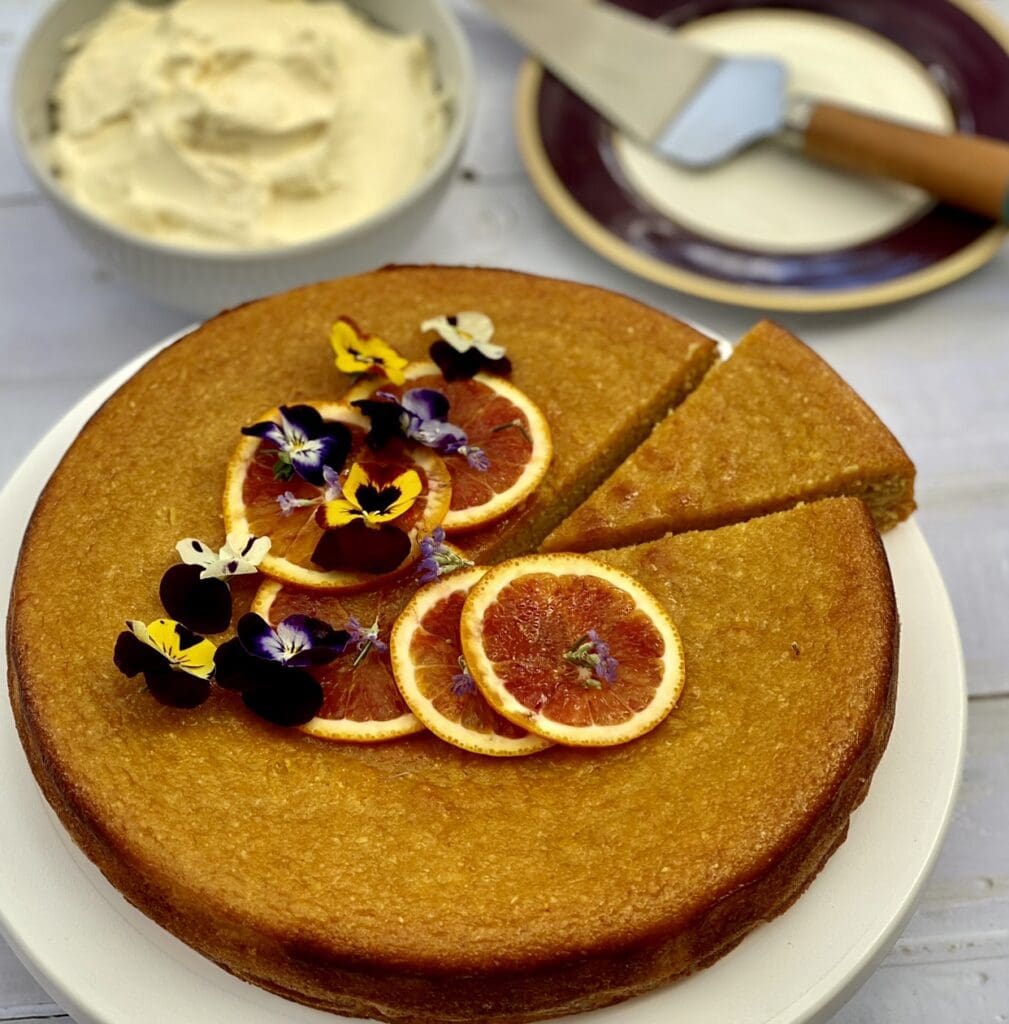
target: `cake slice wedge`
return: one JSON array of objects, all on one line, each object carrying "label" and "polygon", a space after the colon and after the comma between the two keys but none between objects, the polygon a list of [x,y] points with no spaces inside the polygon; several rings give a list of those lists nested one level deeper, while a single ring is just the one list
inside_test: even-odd
[{"label": "cake slice wedge", "polygon": [[715,368],[682,406],[666,417],[610,478],[550,534],[542,548],[549,551],[583,551],[639,543],[672,533],[723,526],[825,497],[845,495],[864,499],[880,531],[891,527],[914,511],[914,465],[893,435],[849,385],[809,347],[773,322],[761,321],[739,343],[729,360]]}]

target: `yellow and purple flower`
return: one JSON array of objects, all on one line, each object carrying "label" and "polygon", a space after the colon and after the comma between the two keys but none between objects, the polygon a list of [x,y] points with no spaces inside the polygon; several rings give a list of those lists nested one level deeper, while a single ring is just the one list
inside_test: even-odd
[{"label": "yellow and purple flower", "polygon": [[410,535],[393,522],[411,510],[424,489],[420,475],[413,469],[373,476],[359,463],[354,463],[339,496],[325,502],[316,513],[316,522],[324,531],[312,554],[312,561],[325,570],[357,571],[378,574],[392,571],[401,565],[413,549]]},{"label": "yellow and purple flower", "polygon": [[214,676],[216,648],[212,642],[197,634],[181,623],[170,619],[158,619],[148,624],[138,620],[126,620],[127,630],[120,633],[116,642],[113,661],[120,672],[130,678],[142,673],[152,695],[162,704],[182,708],[193,708],[203,703],[210,693],[210,679]]},{"label": "yellow and purple flower", "polygon": [[330,340],[336,359],[336,366],[342,372],[350,374],[374,373],[383,375],[397,385],[404,384],[404,370],[408,363],[393,347],[380,338],[363,333],[352,319],[342,316],[331,328]]}]

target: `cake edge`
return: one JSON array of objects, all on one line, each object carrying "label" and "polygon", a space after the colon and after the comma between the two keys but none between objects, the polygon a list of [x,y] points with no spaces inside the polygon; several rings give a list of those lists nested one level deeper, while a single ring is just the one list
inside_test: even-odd
[{"label": "cake edge", "polygon": [[47,755],[45,737],[35,730],[32,713],[25,709],[14,598],[9,608],[7,628],[8,682],[15,723],[33,775],[48,802],[76,844],[116,890],[148,918],[233,975],[284,998],[330,1012],[387,1021],[393,1024],[518,1024],[609,1006],[705,968],[733,949],[754,927],[783,913],[805,891],[847,834],[851,814],[862,803],[887,744],[895,713],[899,649],[899,626],[891,574],[881,539],[874,529],[879,570],[887,593],[889,671],[872,731],[853,754],[838,786],[813,817],[816,824],[780,855],[769,870],[716,901],[686,924],[677,921],[674,932],[637,937],[575,960],[465,974],[420,967],[415,970],[333,958],[331,953],[284,937],[247,932],[237,924],[225,932],[218,917],[181,891],[165,891],[146,881],[141,870],[132,870],[127,851],[90,811],[70,779],[60,777],[57,762]]}]

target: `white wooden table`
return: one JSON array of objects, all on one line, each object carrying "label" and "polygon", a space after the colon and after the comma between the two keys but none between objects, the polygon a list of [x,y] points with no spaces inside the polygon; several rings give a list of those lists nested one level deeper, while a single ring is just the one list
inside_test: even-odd
[{"label": "white wooden table", "polygon": [[[784,315],[779,318],[819,350],[868,400],[902,440],[919,467],[919,519],[944,573],[961,625],[971,699],[968,761],[957,811],[946,845],[916,915],[882,967],[836,1017],[835,1024],[1005,1024],[1009,1017],[1009,276],[1009,250],[972,277],[933,295],[887,309],[831,316]],[[0,110],[0,318],[0,480],[5,480],[50,425],[98,381],[152,343],[184,326],[189,318],[139,299],[81,251],[61,227],[18,162],[9,130],[9,78],[18,46],[45,0],[0,0],[0,64],[4,76]],[[734,338],[754,320],[754,314],[685,297],[640,281],[611,266],[565,234],[538,199],[523,172],[510,131],[510,91],[521,54],[468,0],[455,0],[475,50],[479,79],[477,117],[461,174],[429,229],[400,257],[402,262],[452,262],[517,268],[610,286]],[[0,941],[0,1022],[66,1017]],[[1009,18],[1009,0],[996,4]]]}]

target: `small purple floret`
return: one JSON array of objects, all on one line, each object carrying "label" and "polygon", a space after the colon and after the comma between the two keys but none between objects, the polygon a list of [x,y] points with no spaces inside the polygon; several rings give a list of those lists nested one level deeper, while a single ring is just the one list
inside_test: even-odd
[{"label": "small purple floret", "polygon": [[610,649],[607,643],[601,639],[595,629],[590,629],[586,635],[597,660],[594,669],[595,676],[602,681],[610,685],[615,683],[619,665],[617,659],[611,655]]},{"label": "small purple floret", "polygon": [[353,643],[357,645],[357,650],[362,653],[367,647],[380,652],[388,650],[388,644],[379,638],[378,633],[379,629],[377,620],[369,626],[363,626],[356,617],[352,616],[347,622],[346,629],[349,637],[348,644]]}]

